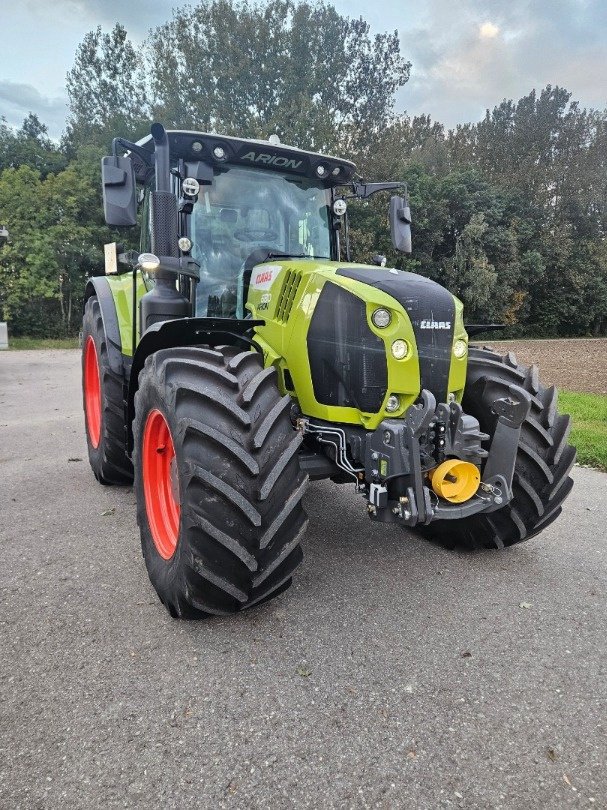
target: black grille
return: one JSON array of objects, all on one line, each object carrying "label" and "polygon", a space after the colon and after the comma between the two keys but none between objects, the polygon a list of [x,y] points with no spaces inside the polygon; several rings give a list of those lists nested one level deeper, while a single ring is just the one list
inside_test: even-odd
[{"label": "black grille", "polygon": [[364,412],[374,413],[380,411],[387,389],[387,366],[384,343],[370,329],[367,323],[365,304],[360,298],[328,281],[320,294],[309,328],[307,343],[315,399],[322,404],[357,408]]}]

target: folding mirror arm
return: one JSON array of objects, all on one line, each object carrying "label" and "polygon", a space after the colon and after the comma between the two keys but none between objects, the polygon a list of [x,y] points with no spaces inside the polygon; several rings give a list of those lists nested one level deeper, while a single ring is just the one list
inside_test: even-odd
[{"label": "folding mirror arm", "polygon": [[365,199],[379,192],[400,189],[406,189],[406,183],[402,182],[388,182],[370,183],[354,182],[351,187],[353,192],[353,196],[360,199]]},{"label": "folding mirror arm", "polygon": [[395,190],[396,189],[404,189],[406,194],[407,187],[405,182],[396,182],[392,181],[388,182],[368,183],[355,181],[347,186],[351,193],[342,195],[336,192],[334,194],[335,197],[339,196],[346,200],[351,199],[366,199],[379,192]]},{"label": "folding mirror arm", "polygon": [[150,167],[154,165],[154,154],[137,144],[120,137],[112,139],[112,154],[117,157],[119,148],[132,152],[138,156],[146,165]]}]

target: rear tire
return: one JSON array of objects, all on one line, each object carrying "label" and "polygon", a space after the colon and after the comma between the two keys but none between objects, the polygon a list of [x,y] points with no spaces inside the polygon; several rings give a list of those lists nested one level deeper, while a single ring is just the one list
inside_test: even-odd
[{"label": "rear tire", "polygon": [[[301,438],[290,423],[290,398],[279,395],[274,368],[264,368],[257,352],[189,347],[160,350],[146,360],[135,398],[134,445],[135,488],[143,554],[150,579],[164,605],[173,617],[190,618],[230,614],[277,596],[291,584],[291,575],[303,558],[299,542],[308,522],[301,503],[308,477],[299,468],[298,451]],[[158,461],[167,452],[175,457]]]},{"label": "rear tire", "polygon": [[123,378],[110,368],[106,338],[98,297],[92,296],[86,301],[83,320],[82,345],[83,404],[85,416],[85,427],[90,465],[98,481],[103,484],[127,485],[132,483],[133,477],[132,465],[126,453],[126,444],[123,399]]},{"label": "rear tire", "polygon": [[528,417],[522,425],[513,481],[513,500],[499,511],[455,521],[436,521],[420,529],[421,534],[450,548],[475,549],[500,549],[531,538],[552,523],[561,513],[563,502],[571,490],[573,482],[569,474],[575,461],[575,448],[567,443],[570,427],[570,416],[557,414],[557,392],[554,386],[545,389],[538,381],[536,366],[526,367],[518,365],[515,355],[510,353],[502,357],[489,348],[470,348],[467,379],[462,405],[465,412],[477,418],[481,430],[492,437],[497,423],[497,418],[491,409],[491,402],[500,397],[507,396],[509,386],[515,384],[532,394],[532,406]]}]

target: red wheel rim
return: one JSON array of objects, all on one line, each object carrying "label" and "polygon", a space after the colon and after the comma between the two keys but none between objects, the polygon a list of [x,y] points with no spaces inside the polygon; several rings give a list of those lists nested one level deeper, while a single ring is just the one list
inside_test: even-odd
[{"label": "red wheel rim", "polygon": [[86,421],[89,438],[94,449],[99,446],[101,431],[101,390],[99,368],[96,346],[92,336],[88,336],[86,341],[84,363],[84,393]]},{"label": "red wheel rim", "polygon": [[171,432],[164,416],[159,410],[155,409],[148,414],[144,429],[142,451],[142,471],[146,511],[153,540],[158,552],[163,559],[168,560],[174,555],[178,540],[180,512],[176,458]]}]

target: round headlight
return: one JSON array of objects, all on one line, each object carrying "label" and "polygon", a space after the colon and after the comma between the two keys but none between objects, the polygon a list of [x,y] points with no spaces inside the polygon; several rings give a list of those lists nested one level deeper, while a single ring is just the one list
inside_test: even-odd
[{"label": "round headlight", "polygon": [[143,270],[147,272],[152,272],[159,268],[160,263],[160,259],[155,254],[149,253],[141,253],[138,258],[138,262],[140,266]]},{"label": "round headlight", "polygon": [[385,410],[392,413],[398,411],[401,405],[399,396],[392,394],[388,399],[386,405]]},{"label": "round headlight", "polygon": [[221,160],[225,159],[226,155],[225,149],[223,147],[219,146],[215,146],[213,150],[213,154],[214,156],[217,160]]},{"label": "round headlight", "polygon": [[409,352],[409,348],[407,342],[402,339],[398,339],[393,342],[391,347],[393,356],[397,359],[403,359],[407,356]]},{"label": "round headlight", "polygon": [[190,252],[192,245],[191,240],[187,237],[181,237],[178,241],[178,245],[181,251],[185,253]]},{"label": "round headlight", "polygon": [[453,352],[456,358],[461,359],[466,355],[467,351],[467,344],[465,340],[459,339],[455,341],[453,348]]},{"label": "round headlight", "polygon": [[372,312],[371,319],[373,324],[378,328],[386,328],[390,324],[391,320],[391,314],[387,309],[383,308],[379,308]]},{"label": "round headlight", "polygon": [[323,177],[327,174],[327,170],[325,166],[321,164],[316,167],[316,173],[319,177]]},{"label": "round headlight", "polygon": [[347,202],[343,199],[340,198],[335,200],[333,204],[333,211],[335,215],[341,217],[346,213],[347,207]]},{"label": "round headlight", "polygon": [[195,197],[198,195],[200,188],[200,184],[195,178],[189,177],[185,178],[182,184],[182,190],[184,194],[190,196]]},{"label": "round headlight", "polygon": [[197,153],[202,151],[203,148],[203,144],[199,141],[194,141],[191,146],[192,150]]}]

